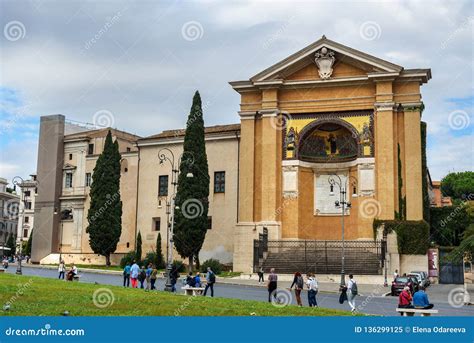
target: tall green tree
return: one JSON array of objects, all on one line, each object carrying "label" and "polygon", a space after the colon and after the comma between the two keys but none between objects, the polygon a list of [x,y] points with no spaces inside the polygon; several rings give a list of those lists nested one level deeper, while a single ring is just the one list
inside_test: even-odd
[{"label": "tall green tree", "polygon": [[454,199],[465,200],[474,200],[474,172],[470,171],[466,171],[464,172],[458,172],[450,173],[443,178],[441,182],[441,190],[444,196],[449,196]]},{"label": "tall green tree", "polygon": [[142,239],[141,234],[142,233],[138,232],[136,242],[135,257],[137,261],[137,264],[142,258]]},{"label": "tall green tree", "polygon": [[161,239],[161,235],[162,234],[158,233],[156,244],[156,250],[155,255],[156,253],[155,260],[156,258],[155,262],[156,268],[161,269],[165,267],[164,257],[162,252]]},{"label": "tall green tree", "polygon": [[183,156],[181,160],[176,200],[174,235],[175,248],[183,258],[188,258],[190,271],[193,271],[193,265],[194,257],[198,255],[204,241],[208,225],[208,208],[209,184],[208,163],[205,145],[204,128],[204,124],[201,99],[199,92],[196,91],[188,118],[186,128],[183,149]]},{"label": "tall green tree", "polygon": [[7,256],[11,256],[15,255],[16,251],[15,237],[14,237],[13,233],[11,233],[8,238],[6,243],[6,247],[9,248],[10,248],[10,250],[6,250],[5,253]]},{"label": "tall green tree", "polygon": [[103,255],[106,259],[106,264],[110,266],[110,254],[115,251],[121,235],[122,227],[121,216],[122,218],[122,205],[120,193],[120,179],[121,173],[120,162],[121,158],[117,141],[113,142],[111,133],[109,129],[105,142],[103,151],[97,160],[96,165],[93,171],[93,176],[90,193],[90,206],[87,217],[89,225],[86,230],[89,235],[89,243],[93,251],[98,254]]}]

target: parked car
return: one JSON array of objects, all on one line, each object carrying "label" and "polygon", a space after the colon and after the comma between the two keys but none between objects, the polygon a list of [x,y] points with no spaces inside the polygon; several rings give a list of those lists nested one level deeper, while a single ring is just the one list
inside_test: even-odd
[{"label": "parked car", "polygon": [[391,291],[391,296],[395,296],[399,295],[406,285],[409,287],[412,294],[417,291],[419,287],[418,282],[418,280],[413,276],[399,276],[392,282]]},{"label": "parked car", "polygon": [[413,271],[408,274],[410,276],[416,276],[417,280],[418,278],[419,284],[420,286],[427,287],[430,285],[430,281],[429,280],[428,275],[426,272],[418,271]]}]

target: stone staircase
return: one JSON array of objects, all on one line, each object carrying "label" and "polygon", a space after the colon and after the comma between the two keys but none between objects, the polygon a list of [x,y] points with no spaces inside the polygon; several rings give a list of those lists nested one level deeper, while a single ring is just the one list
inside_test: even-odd
[{"label": "stone staircase", "polygon": [[[341,272],[341,266],[342,248],[331,248],[331,249],[308,251],[300,249],[277,249],[280,251],[268,251],[263,258],[262,265],[265,272],[269,272],[271,268],[275,268],[277,273],[291,274],[297,271],[304,273],[312,272],[318,274],[337,274]],[[382,271],[380,258],[378,254],[368,249],[365,250],[361,248],[360,250],[345,250],[345,273],[359,275],[380,275]]]}]

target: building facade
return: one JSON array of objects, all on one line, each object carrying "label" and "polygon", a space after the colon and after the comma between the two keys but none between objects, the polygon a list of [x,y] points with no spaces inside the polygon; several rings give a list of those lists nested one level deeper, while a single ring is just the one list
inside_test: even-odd
[{"label": "building facade", "polygon": [[0,207],[1,211],[0,216],[0,252],[2,255],[4,254],[7,241],[10,235],[14,235],[16,243],[16,240],[18,228],[18,219],[20,208],[20,197],[11,190],[7,190],[8,181],[4,178],[0,178]]},{"label": "building facade", "polygon": [[38,189],[37,188],[36,175],[32,174],[28,180],[23,180],[19,183],[17,185],[20,191],[20,213],[18,219],[18,223],[17,242],[28,241],[34,226],[34,218],[35,202],[37,194]]},{"label": "building facade", "polygon": [[[332,41],[323,36],[320,40],[246,80],[229,83],[240,96],[240,124],[206,127],[206,149],[209,162],[210,192],[209,228],[200,258],[201,262],[212,257],[233,265],[235,271],[251,272],[255,264],[254,242],[264,233],[273,241],[341,241],[341,214],[346,222],[345,239],[352,241],[373,241],[372,219],[393,219],[403,201],[406,205],[406,219],[422,220],[422,184],[420,120],[423,108],[420,87],[432,77],[429,69],[407,69]],[[42,222],[49,222],[42,231],[43,243],[34,243],[33,260],[38,262],[51,254],[66,253],[90,261],[97,259],[89,249],[87,233],[88,185],[93,175],[93,169],[108,129],[65,134],[63,116],[42,117],[40,143],[58,154],[38,155],[38,177],[40,188],[36,216],[41,212]],[[133,250],[137,233],[141,233],[145,252],[154,250],[157,236],[160,231],[165,252],[169,223],[168,202],[173,192],[171,164],[159,164],[159,154],[172,153],[177,161],[182,151],[184,130],[174,130],[143,138],[112,129],[114,139],[118,139],[122,158],[121,196],[124,202],[121,239],[117,249],[118,255]],[[335,203],[337,199],[345,200],[352,205],[343,213]],[[345,199],[340,198],[341,190],[346,191]],[[42,195],[43,186],[49,189]],[[53,214],[59,211],[62,219]]]}]

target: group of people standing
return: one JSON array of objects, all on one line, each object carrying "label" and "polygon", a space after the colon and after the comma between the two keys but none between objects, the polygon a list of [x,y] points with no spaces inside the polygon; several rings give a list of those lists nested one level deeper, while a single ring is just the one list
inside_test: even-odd
[{"label": "group of people standing", "polygon": [[138,283],[140,283],[140,288],[147,291],[156,289],[155,285],[157,277],[158,271],[154,264],[150,263],[147,266],[143,265],[140,267],[135,260],[131,264],[127,263],[123,271],[123,287],[130,287],[130,282],[133,288],[138,288]]},{"label": "group of people standing", "polygon": [[[211,297],[214,297],[214,285],[216,281],[216,277],[215,274],[209,266],[205,277],[206,280],[205,287],[203,295],[206,296],[208,290],[210,289],[211,295]],[[184,287],[194,287],[199,288],[203,286],[203,284],[201,280],[201,276],[200,272],[195,272],[197,273],[193,276],[193,272],[189,272],[188,276],[186,278]]]}]

